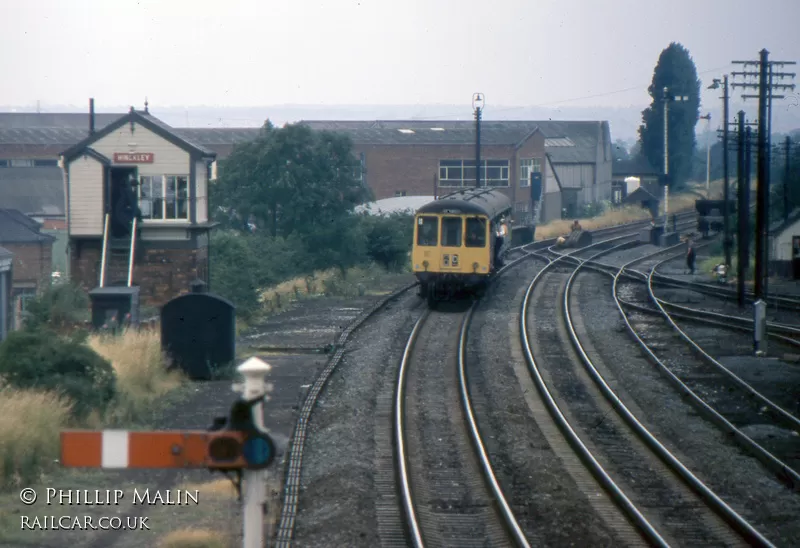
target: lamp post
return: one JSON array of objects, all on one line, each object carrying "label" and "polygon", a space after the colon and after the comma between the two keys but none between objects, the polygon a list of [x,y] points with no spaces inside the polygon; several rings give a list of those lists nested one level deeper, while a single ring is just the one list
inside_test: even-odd
[{"label": "lamp post", "polygon": [[731,246],[729,222],[729,154],[728,150],[729,124],[729,105],[728,82],[728,75],[724,75],[723,80],[714,79],[708,89],[719,89],[721,83],[723,90],[723,119],[722,123],[723,129],[722,145],[723,157],[723,198],[725,206],[723,212],[723,222],[724,228],[723,243],[726,267],[731,265]]},{"label": "lamp post", "polygon": [[668,117],[669,103],[673,100],[679,102],[683,102],[688,101],[688,96],[670,96],[668,87],[663,87],[664,111],[664,233],[668,233],[668,210],[669,188],[669,182],[668,177],[669,173],[668,137]]},{"label": "lamp post", "polygon": [[475,113],[476,127],[476,149],[475,153],[476,161],[475,159],[476,179],[476,188],[481,187],[481,180],[480,173],[481,169],[480,148],[480,127],[481,115],[485,102],[485,96],[481,93],[474,93],[472,100],[472,105]]}]

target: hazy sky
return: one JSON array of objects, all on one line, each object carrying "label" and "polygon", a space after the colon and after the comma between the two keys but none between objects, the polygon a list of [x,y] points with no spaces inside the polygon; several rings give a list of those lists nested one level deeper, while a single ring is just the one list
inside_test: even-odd
[{"label": "hazy sky", "polygon": [[[645,106],[649,101],[646,90],[660,51],[674,40],[688,47],[704,82],[732,69],[732,59],[757,59],[759,50],[767,47],[772,59],[800,61],[800,0],[495,0],[343,0],[323,2],[296,0],[0,0],[0,105],[70,105],[84,109],[89,96],[99,105],[142,105],[145,95],[154,106],[204,105],[241,106],[292,104],[469,104],[474,91],[486,93],[486,111],[495,105]],[[716,92],[704,92],[704,102],[718,102]]]}]

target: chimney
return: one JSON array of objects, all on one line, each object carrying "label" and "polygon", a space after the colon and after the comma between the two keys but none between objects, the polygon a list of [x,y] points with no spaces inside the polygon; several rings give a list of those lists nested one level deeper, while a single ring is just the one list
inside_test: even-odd
[{"label": "chimney", "polygon": [[89,135],[94,134],[95,130],[95,121],[94,102],[94,98],[89,98]]}]

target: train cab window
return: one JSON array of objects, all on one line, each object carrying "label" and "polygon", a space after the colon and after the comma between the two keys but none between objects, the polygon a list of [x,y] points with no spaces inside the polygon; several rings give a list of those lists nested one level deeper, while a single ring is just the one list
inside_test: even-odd
[{"label": "train cab window", "polygon": [[474,247],[481,248],[486,246],[486,220],[481,218],[468,218],[466,224],[466,231],[467,237],[465,247]]},{"label": "train cab window", "polygon": [[458,217],[444,217],[442,220],[442,234],[441,245],[447,247],[461,247],[462,231],[462,219]]},{"label": "train cab window", "polygon": [[424,246],[436,246],[438,237],[438,217],[425,216],[423,217],[418,217],[417,245]]}]

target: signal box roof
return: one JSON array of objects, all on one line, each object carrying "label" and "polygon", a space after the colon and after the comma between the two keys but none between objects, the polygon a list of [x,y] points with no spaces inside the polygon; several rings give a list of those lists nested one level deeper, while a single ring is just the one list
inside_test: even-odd
[{"label": "signal box roof", "polygon": [[445,213],[468,214],[485,215],[492,219],[511,210],[511,200],[502,192],[495,189],[464,189],[446,195],[419,208],[416,214],[429,213]]}]

